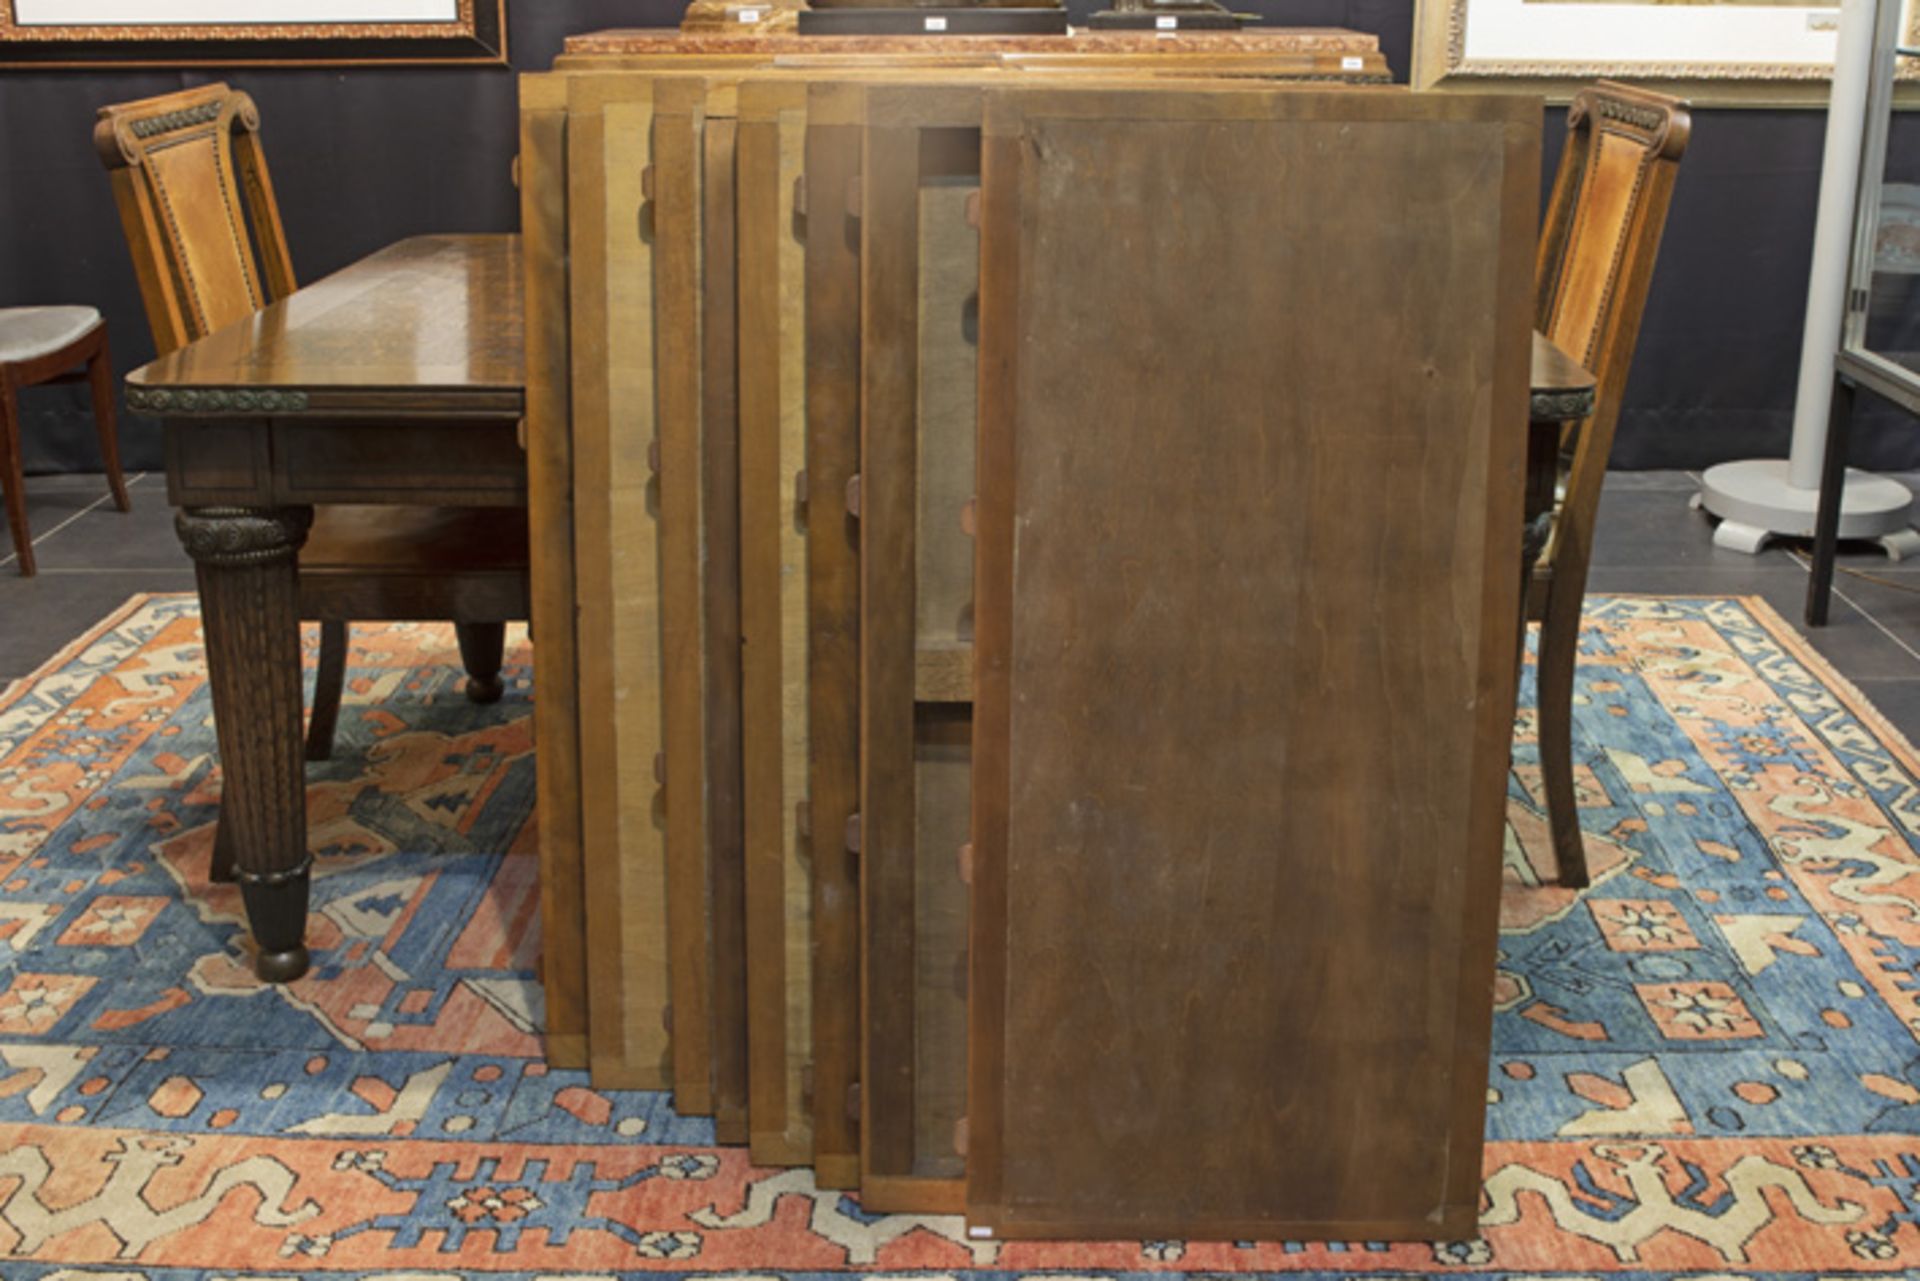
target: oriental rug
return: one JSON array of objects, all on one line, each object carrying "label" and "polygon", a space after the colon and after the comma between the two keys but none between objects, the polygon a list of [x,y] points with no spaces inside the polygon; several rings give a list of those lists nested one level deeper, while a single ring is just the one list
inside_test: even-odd
[{"label": "oriental rug", "polygon": [[1920,779],[1915,753],[1763,604],[1738,598],[1593,598],[1579,671],[1576,752],[1594,887],[1577,895],[1552,885],[1530,713],[1520,715],[1506,855],[1481,1235],[1473,1241],[1401,1244],[1153,1241],[1033,1244],[968,1241],[957,1219],[867,1215],[852,1196],[815,1189],[809,1172],[757,1169],[654,1094],[605,1092],[541,1063],[528,648],[516,639],[497,707],[466,704],[450,632],[430,625],[357,628],[336,759],[309,772],[315,879],[311,975],[283,989],[252,981],[236,892],[206,881],[219,788],[197,616],[190,596],[140,597],[0,700],[0,1278],[202,1281],[218,1278],[532,1278],[873,1274],[1134,1278],[1147,1273],[1591,1278],[1889,1276],[1920,1268]]}]

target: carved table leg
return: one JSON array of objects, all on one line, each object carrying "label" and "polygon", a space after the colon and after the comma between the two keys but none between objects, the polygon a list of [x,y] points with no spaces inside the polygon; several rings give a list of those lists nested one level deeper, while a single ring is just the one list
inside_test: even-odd
[{"label": "carved table leg", "polygon": [[306,843],[301,683],[296,558],[312,519],[311,509],[198,508],[181,510],[176,517],[177,532],[196,568],[223,781],[221,824],[232,849],[246,910],[256,943],[255,973],[266,982],[288,982],[303,975],[309,964],[304,939],[311,862]]}]

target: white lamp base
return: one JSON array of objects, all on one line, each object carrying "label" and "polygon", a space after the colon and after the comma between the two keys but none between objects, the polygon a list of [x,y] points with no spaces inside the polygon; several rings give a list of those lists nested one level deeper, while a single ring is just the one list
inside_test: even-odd
[{"label": "white lamp base", "polygon": [[[1713,536],[1716,547],[1756,555],[1774,537],[1812,537],[1818,502],[1818,489],[1797,487],[1790,482],[1787,460],[1743,460],[1714,466],[1704,473],[1702,487],[1692,500],[1692,505],[1722,519]],[[1920,554],[1920,535],[1910,527],[1914,495],[1901,483],[1851,468],[1846,472],[1838,537],[1842,539],[1877,541],[1893,561]]]}]

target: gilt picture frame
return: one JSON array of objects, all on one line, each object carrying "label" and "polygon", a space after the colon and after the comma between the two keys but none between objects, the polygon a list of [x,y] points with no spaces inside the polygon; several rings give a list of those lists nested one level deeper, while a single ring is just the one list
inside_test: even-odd
[{"label": "gilt picture frame", "polygon": [[506,0],[0,0],[0,70],[114,66],[272,66],[368,64],[505,64],[507,56]]},{"label": "gilt picture frame", "polygon": [[[1552,102],[1566,102],[1580,86],[1605,77],[1683,96],[1696,105],[1765,107],[1819,104],[1826,101],[1838,26],[1837,0],[1805,4],[1790,0],[1477,0],[1416,0],[1412,78],[1415,89],[1503,90],[1544,94]],[[1907,6],[1902,22],[1908,43],[1920,43],[1920,0],[1901,0]],[[1917,70],[1903,66],[1902,79],[1914,79]]]}]

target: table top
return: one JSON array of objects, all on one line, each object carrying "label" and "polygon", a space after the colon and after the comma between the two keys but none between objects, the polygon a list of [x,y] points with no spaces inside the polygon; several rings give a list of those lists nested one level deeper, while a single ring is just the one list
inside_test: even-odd
[{"label": "table top", "polygon": [[522,274],[519,237],[496,235],[425,235],[398,242],[235,323],[140,368],[128,376],[128,405],[135,411],[159,416],[426,415],[520,416],[524,405]]},{"label": "table top", "polygon": [[1592,412],[1596,388],[1595,376],[1537,330],[1533,336],[1530,379],[1531,389],[1530,419],[1537,422],[1565,422],[1583,418]]},{"label": "table top", "polygon": [[[524,406],[523,308],[519,237],[511,235],[429,235],[400,241],[246,318],[138,369],[128,376],[128,407],[156,416],[430,414],[520,415]],[[1584,417],[1592,408],[1594,377],[1542,335],[1534,333],[1531,371],[1533,420],[1564,421]]]}]

